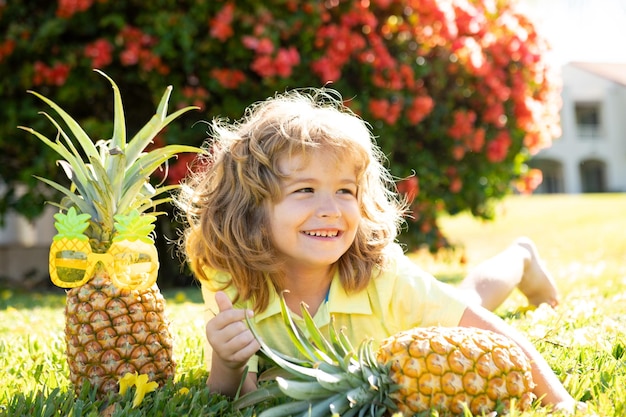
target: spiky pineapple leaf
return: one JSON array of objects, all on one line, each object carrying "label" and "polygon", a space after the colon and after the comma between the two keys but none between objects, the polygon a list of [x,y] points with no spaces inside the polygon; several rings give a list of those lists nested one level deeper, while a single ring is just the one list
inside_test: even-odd
[{"label": "spiky pineapple leaf", "polygon": [[276,406],[263,411],[259,413],[258,417],[284,417],[298,415],[302,415],[309,416],[308,411],[312,404],[308,401],[297,401],[295,402],[290,402],[282,404]]},{"label": "spiky pineapple leaf", "polygon": [[53,238],[55,241],[63,238],[72,239],[77,239],[83,241],[88,241],[88,237],[84,233],[89,226],[89,221],[91,217],[88,213],[84,213],[78,214],[75,207],[71,207],[66,213],[61,212],[54,214],[55,221],[54,225],[58,233]]},{"label": "spiky pineapple leaf", "polygon": [[235,400],[236,408],[241,409],[249,407],[271,398],[272,399],[278,398],[282,396],[282,393],[280,389],[277,384],[268,384],[259,387],[259,388],[244,395],[240,397]]},{"label": "spiky pineapple leaf", "polygon": [[[146,198],[142,200],[138,198],[136,202],[136,208],[141,214],[160,205],[171,201],[172,199],[171,195],[161,198],[155,198],[162,194],[168,193],[173,190],[179,188],[179,184],[175,184],[171,185],[168,185],[155,188],[151,188],[149,193],[147,193],[151,198],[146,197]],[[161,212],[153,212],[153,215],[157,216],[164,213]]]},{"label": "spiky pineapple leaf", "polygon": [[[20,126],[18,128],[29,132],[37,137],[61,156],[64,160],[57,162],[63,167],[64,171],[72,183],[78,190],[80,196],[89,204],[89,189],[83,185],[89,183],[90,171],[80,158],[76,158],[58,139],[54,142],[31,128]],[[74,190],[70,190],[57,183],[47,180],[45,182],[69,197],[69,194],[75,194]],[[59,129],[58,124],[46,114],[44,113],[55,125]],[[91,210],[80,210],[90,212],[94,218],[96,213]],[[64,135],[62,131],[59,134]]]},{"label": "spiky pineapple leaf", "polygon": [[315,378],[315,374],[316,370],[312,368],[308,362],[297,359],[271,349],[261,337],[258,332],[253,322],[246,315],[246,321],[249,328],[259,343],[260,344],[262,353],[272,362],[278,365],[287,372],[300,377],[305,376],[311,378]]},{"label": "spiky pineapple leaf", "polygon": [[65,195],[63,204],[59,203],[49,203],[58,207],[63,210],[73,205],[78,207],[79,211],[83,213],[87,213],[95,217],[97,213],[91,205],[90,205],[78,195],[69,189],[55,182],[39,176],[33,176],[37,179],[41,181],[55,189]]},{"label": "spiky pineapple leaf", "polygon": [[[89,164],[85,164],[79,152],[73,145],[71,140],[65,133],[55,120],[45,113],[43,113],[53,124],[58,130],[59,135],[65,139],[67,146],[58,139],[54,142],[31,128],[18,127],[34,135],[47,145],[58,153],[64,159],[57,162],[63,169],[66,175],[78,192],[78,193],[50,180],[39,177],[36,177],[61,192],[72,201],[72,203],[80,207],[80,211],[89,213],[95,219],[102,219],[102,210],[98,210],[94,203],[102,200],[103,193],[95,176],[93,167]],[[83,200],[82,204],[77,200]],[[39,97],[44,97],[35,93]]]},{"label": "spiky pineapple leaf", "polygon": [[127,173],[125,184],[126,185],[136,176],[145,177],[150,175],[166,161],[178,154],[187,152],[194,153],[202,152],[199,148],[187,145],[168,145],[161,148],[154,149],[147,153],[143,153],[130,164],[126,167]]},{"label": "spiky pineapple leaf", "polygon": [[[332,359],[322,350],[323,346],[317,348],[311,344],[302,330],[297,326],[289,312],[289,309],[286,303],[284,296],[280,296],[280,300],[281,314],[289,335],[293,343],[306,358],[314,362],[321,361],[332,363]],[[302,309],[307,308],[303,304]]]},{"label": "spiky pineapple leaf", "polygon": [[167,109],[172,87],[167,87],[159,103],[155,114],[127,144],[124,110],[119,89],[113,80],[100,70],[94,70],[109,81],[113,90],[114,106],[113,134],[111,140],[101,140],[94,143],[77,121],[53,101],[34,91],[29,91],[53,109],[65,124],[72,135],[73,140],[52,116],[42,113],[53,125],[57,130],[57,137],[53,141],[31,128],[20,126],[19,128],[33,134],[61,157],[59,164],[72,184],[70,189],[51,180],[37,177],[42,181],[62,193],[64,197],[61,202],[54,204],[63,209],[67,209],[67,203],[77,207],[81,212],[90,214],[93,220],[88,235],[99,239],[108,240],[114,228],[114,214],[128,215],[132,210],[146,211],[155,207],[159,204],[171,200],[167,198],[154,199],[155,196],[172,188],[163,188],[155,189],[149,185],[150,177],[156,169],[176,154],[184,152],[201,153],[202,149],[194,146],[178,145],[171,145],[145,152],[146,148],[158,133],[170,123],[184,113],[198,107],[190,106],[178,110],[168,116]]},{"label": "spiky pineapple leaf", "polygon": [[319,349],[323,349],[330,357],[334,361],[338,363],[343,363],[344,358],[336,351],[334,347],[324,336],[316,325],[313,318],[303,302],[301,306],[301,311],[307,330],[312,341]]},{"label": "spiky pineapple leaf", "polygon": [[[29,89],[27,92],[34,95],[47,104],[60,116],[78,141],[81,147],[87,156],[93,156],[98,154],[97,149],[91,139],[76,120],[73,118],[58,105],[53,101],[42,95]],[[64,133],[64,130],[60,128],[56,121],[55,124],[60,132]],[[72,142],[68,138],[68,142]],[[52,119],[49,115],[48,118]]]},{"label": "spiky pineapple leaf", "polygon": [[109,81],[114,92],[114,117],[113,140],[113,144],[112,148],[119,148],[123,152],[126,145],[126,131],[125,118],[121,96],[119,89],[115,82],[105,73],[101,70],[95,69],[94,71],[105,77]]},{"label": "spiky pineapple leaf", "polygon": [[[201,152],[200,148],[184,145],[169,145],[161,148],[150,151],[152,152],[142,154],[132,165],[127,168],[122,191],[123,196],[119,202],[119,206],[124,207],[131,207],[132,200],[138,196],[145,184],[140,180],[147,178],[166,161],[177,154],[188,152]],[[148,195],[150,199],[157,193]],[[153,204],[146,207],[151,208],[157,205]],[[179,187],[176,184],[174,188]],[[140,194],[144,196],[147,194]]]},{"label": "spiky pineapple leaf", "polygon": [[[311,417],[319,417],[331,415],[364,416],[381,416],[396,407],[386,394],[393,388],[385,372],[386,368],[378,365],[373,353],[371,340],[365,340],[359,346],[358,352],[354,350],[343,331],[337,331],[333,320],[330,325],[331,341],[325,338],[306,309],[306,305],[302,305],[304,321],[307,331],[312,334],[310,341],[292,318],[282,293],[280,299],[282,318],[294,346],[307,360],[294,360],[268,346],[260,337],[251,320],[246,318],[249,328],[261,346],[261,352],[279,368],[265,372],[260,379],[265,380],[274,377],[273,381],[266,382],[274,392],[273,384],[277,385],[283,395],[289,398],[287,403],[264,410],[258,417],[296,415]],[[237,404],[256,404],[268,398],[261,394],[253,395],[247,394],[239,398]]]},{"label": "spiky pineapple leaf", "polygon": [[[144,150],[152,141],[161,130],[177,118],[188,111],[200,108],[195,106],[191,106],[183,108],[167,116],[166,115],[169,98],[172,91],[172,87],[168,86],[165,91],[160,102],[156,113],[150,120],[129,142],[126,151],[127,167],[135,163]],[[197,152],[197,149],[191,152]]]},{"label": "spiky pineapple leaf", "polygon": [[156,215],[140,214],[139,210],[133,210],[127,215],[114,215],[116,236],[112,239],[115,241],[127,240],[132,241],[140,240],[146,243],[153,243],[154,241],[150,236],[155,227]]}]

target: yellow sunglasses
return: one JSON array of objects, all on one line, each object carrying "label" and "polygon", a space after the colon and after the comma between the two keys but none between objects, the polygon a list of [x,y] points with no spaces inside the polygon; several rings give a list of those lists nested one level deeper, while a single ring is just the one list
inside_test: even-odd
[{"label": "yellow sunglasses", "polygon": [[[159,269],[159,259],[157,250],[150,238],[131,240],[115,238],[106,253],[94,253],[87,237],[82,232],[86,227],[85,218],[82,223],[81,233],[74,229],[74,233],[60,233],[64,225],[59,223],[55,225],[60,232],[54,239],[50,248],[49,262],[50,270],[50,278],[55,285],[64,288],[74,288],[85,284],[92,278],[98,267],[104,269],[112,283],[117,287],[123,289],[145,290],[149,288],[156,282]],[[59,214],[57,219],[67,222],[66,218],[75,219],[79,216],[88,217],[90,215],[77,215],[71,208],[67,215]]]},{"label": "yellow sunglasses", "polygon": [[65,288],[71,288],[83,285],[91,279],[98,264],[107,272],[112,283],[119,288],[126,289],[144,290],[150,287],[156,282],[159,268],[158,253],[154,244],[149,244],[140,240],[132,241],[126,240],[114,241],[106,253],[94,253],[88,241],[75,238],[63,238],[53,241],[50,249],[49,262],[51,280],[55,285]]}]

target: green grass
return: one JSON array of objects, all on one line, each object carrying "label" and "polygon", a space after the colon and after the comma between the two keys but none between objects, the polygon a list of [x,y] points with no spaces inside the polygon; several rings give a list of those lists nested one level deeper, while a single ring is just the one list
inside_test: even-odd
[{"label": "green grass", "polygon": [[[496,222],[483,223],[464,215],[442,219],[441,224],[447,236],[458,246],[456,250],[433,257],[423,252],[413,254],[416,260],[443,280],[458,281],[471,266],[502,249],[518,236],[527,235],[536,242],[562,293],[562,303],[556,310],[541,307],[533,311],[523,312],[524,298],[515,292],[496,312],[532,340],[573,395],[589,404],[589,415],[609,416],[626,416],[626,264],[623,259],[626,252],[626,194],[512,197],[498,205]],[[70,390],[63,337],[63,316],[64,296],[62,291],[29,294],[0,288],[0,416],[91,416],[106,415],[107,400],[95,400],[89,392],[76,399]],[[227,416],[252,416],[253,410],[234,411],[226,398],[209,393],[205,387],[206,371],[203,365],[204,330],[203,309],[198,289],[165,291],[173,332],[176,338],[175,355],[178,365],[176,380],[148,395],[138,408],[132,409],[132,392],[109,399],[118,404],[113,416],[195,416],[204,415]],[[549,412],[541,407],[515,416],[546,416]],[[190,389],[187,393],[180,392],[181,388]]]}]

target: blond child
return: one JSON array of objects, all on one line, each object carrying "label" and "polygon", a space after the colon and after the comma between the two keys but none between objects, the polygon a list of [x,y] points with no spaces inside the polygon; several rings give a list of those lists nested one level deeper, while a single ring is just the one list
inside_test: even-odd
[{"label": "blond child", "polygon": [[301,301],[306,303],[318,326],[328,326],[332,314],[338,327],[344,327],[354,346],[365,338],[380,340],[406,328],[435,325],[475,327],[494,331],[512,338],[532,361],[536,395],[546,404],[571,409],[576,403],[532,344],[488,309],[494,309],[516,286],[528,295],[530,303],[557,303],[556,287],[540,261],[532,241],[522,238],[470,274],[459,287],[451,287],[438,281],[406,257],[395,240],[407,209],[396,192],[392,178],[383,165],[384,158],[366,123],[343,105],[338,93],[328,89],[291,90],[250,106],[241,120],[231,123],[216,119],[212,124],[206,159],[183,189],[178,202],[187,215],[189,224],[185,236],[185,250],[192,268],[201,282],[204,299],[211,314],[206,327],[210,371],[207,384],[213,391],[233,396],[244,378],[243,393],[257,389],[258,343],[244,323],[245,315],[251,316],[264,340],[272,347],[290,355],[297,355],[281,322],[278,295],[285,289],[287,306],[297,315]]}]

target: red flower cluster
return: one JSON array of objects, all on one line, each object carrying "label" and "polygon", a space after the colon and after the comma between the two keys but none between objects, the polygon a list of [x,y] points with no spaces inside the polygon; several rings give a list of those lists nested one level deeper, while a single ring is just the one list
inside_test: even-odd
[{"label": "red flower cluster", "polygon": [[446,170],[446,174],[448,181],[448,188],[451,193],[456,194],[461,191],[463,186],[463,182],[459,175],[457,168],[454,166],[449,166]]},{"label": "red flower cluster", "polygon": [[386,99],[371,99],[369,103],[369,110],[374,118],[377,119],[382,120],[391,125],[395,124],[400,116],[403,109],[403,103],[399,101],[392,102]]},{"label": "red flower cluster", "polygon": [[419,124],[432,110],[435,104],[433,99],[429,96],[423,95],[425,96],[418,96],[413,98],[412,105],[408,108],[406,116],[410,124],[415,125]]},{"label": "red flower cluster", "polygon": [[511,145],[511,140],[510,133],[505,130],[498,132],[495,138],[490,141],[487,146],[487,158],[489,162],[496,163],[500,162],[504,160],[508,154],[509,149]]},{"label": "red flower cluster", "polygon": [[88,10],[91,6],[94,0],[58,0],[58,7],[56,13],[57,16],[61,18],[71,18],[74,14]]},{"label": "red flower cluster", "polygon": [[476,113],[472,110],[461,109],[453,111],[453,125],[449,128],[447,133],[454,139],[459,140],[472,135],[475,121],[476,121]]},{"label": "red flower cluster", "polygon": [[149,72],[154,71],[162,75],[169,74],[169,67],[163,63],[160,57],[152,52],[151,48],[159,40],[143,32],[138,28],[126,25],[120,32],[118,36],[118,41],[124,48],[120,55],[120,62],[125,66],[139,65],[144,71]]},{"label": "red flower cluster", "polygon": [[538,169],[529,169],[525,176],[521,177],[516,183],[516,190],[522,194],[530,194],[541,184],[543,180],[543,176],[542,172]]},{"label": "red flower cluster", "polygon": [[60,86],[64,84],[70,72],[70,68],[68,64],[56,63],[51,67],[40,61],[35,61],[34,66],[33,85],[37,86],[40,85],[51,85]]},{"label": "red flower cluster", "polygon": [[210,36],[223,42],[234,35],[234,31],[231,25],[233,20],[235,5],[231,2],[227,2],[224,6],[213,18],[209,19]]},{"label": "red flower cluster", "polygon": [[[374,61],[376,57],[372,54],[362,54],[366,45],[366,41],[362,33],[354,29],[359,26],[359,16],[353,12],[348,15],[344,15],[338,23],[331,23],[320,26],[315,35],[315,47],[324,51],[323,56],[312,62],[311,67],[312,71],[317,75],[322,82],[335,81],[340,79],[342,67],[348,63],[353,56],[357,56],[361,61]],[[364,13],[363,18],[367,18]]]},{"label": "red flower cluster", "polygon": [[107,66],[112,62],[113,58],[113,47],[110,42],[105,39],[99,39],[86,45],[84,51],[85,56],[91,60],[91,67],[97,69],[101,69]]},{"label": "red flower cluster", "polygon": [[15,41],[11,39],[8,39],[3,42],[0,43],[0,63],[2,62],[4,58],[12,54],[15,48]]},{"label": "red flower cluster", "polygon": [[278,76],[285,78],[291,76],[293,67],[300,63],[300,57],[298,51],[293,47],[283,48],[278,49],[275,55],[268,53],[257,53],[256,57],[253,61],[250,67],[253,71],[263,78],[270,78]]},{"label": "red flower cluster", "polygon": [[185,99],[179,103],[176,107],[181,108],[191,105],[199,107],[200,109],[204,109],[206,103],[209,97],[209,93],[205,87],[199,86],[187,86],[183,88],[182,94]]},{"label": "red flower cluster", "polygon": [[227,89],[237,89],[239,85],[246,81],[246,77],[244,72],[240,70],[223,68],[216,68],[210,71],[211,77],[215,79],[219,82],[221,86]]}]

